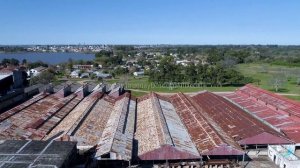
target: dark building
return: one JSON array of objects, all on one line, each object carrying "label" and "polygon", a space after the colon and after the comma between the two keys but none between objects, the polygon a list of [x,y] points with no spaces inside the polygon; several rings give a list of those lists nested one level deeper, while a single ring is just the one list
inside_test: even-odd
[{"label": "dark building", "polygon": [[23,88],[24,87],[28,85],[27,74],[25,71],[19,70],[17,69],[12,71],[8,71],[2,72],[0,70],[0,95],[4,95],[8,93],[6,92],[12,91],[15,89]]},{"label": "dark building", "polygon": [[26,141],[6,140],[2,140],[0,143],[0,168],[4,168],[11,167],[15,168],[19,167],[21,168],[25,167],[29,167],[29,166],[38,168],[47,167],[67,168],[72,166],[71,163],[77,158],[76,142],[47,141]]}]

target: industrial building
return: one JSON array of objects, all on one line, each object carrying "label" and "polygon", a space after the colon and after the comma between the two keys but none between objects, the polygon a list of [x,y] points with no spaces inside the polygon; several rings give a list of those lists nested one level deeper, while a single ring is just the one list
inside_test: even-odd
[{"label": "industrial building", "polygon": [[28,167],[43,168],[47,167],[66,168],[71,167],[74,162],[77,158],[76,147],[76,142],[47,141],[43,141],[21,140],[18,141],[14,140],[0,140],[0,167],[7,168],[17,168],[15,167],[22,168]]},{"label": "industrial building", "polygon": [[249,155],[264,155],[280,167],[293,168],[299,166],[300,126],[300,104],[251,85],[247,85],[231,93],[219,94],[203,91],[192,96],[181,93],[166,96],[152,93],[136,98],[131,95],[130,91],[126,91],[119,85],[90,85],[76,86],[72,85],[63,85],[56,89],[51,86],[45,87],[44,91],[25,102],[7,111],[0,115],[0,140],[18,140],[22,142],[34,140],[38,142],[76,142],[77,153],[81,159],[81,163],[88,167],[126,167],[132,165],[140,167],[147,166],[165,166],[208,167],[212,166],[229,167],[239,167],[246,161],[251,161]]},{"label": "industrial building", "polygon": [[242,109],[247,113],[253,116],[259,120],[266,125],[273,128],[279,132],[283,134],[289,139],[294,142],[293,145],[286,145],[282,144],[276,145],[268,145],[268,155],[280,168],[299,167],[300,159],[299,160],[300,152],[300,103],[286,98],[262,89],[261,89],[249,84],[230,94],[225,94],[224,97],[231,102]]}]

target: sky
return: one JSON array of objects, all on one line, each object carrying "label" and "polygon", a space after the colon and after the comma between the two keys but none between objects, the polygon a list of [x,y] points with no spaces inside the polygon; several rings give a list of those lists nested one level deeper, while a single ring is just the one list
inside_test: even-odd
[{"label": "sky", "polygon": [[296,45],[300,44],[300,0],[0,0],[0,45],[34,44],[201,44],[265,44]]}]

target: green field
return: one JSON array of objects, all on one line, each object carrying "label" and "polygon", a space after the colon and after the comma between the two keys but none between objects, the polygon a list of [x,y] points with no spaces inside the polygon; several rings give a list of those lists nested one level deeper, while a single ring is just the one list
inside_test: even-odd
[{"label": "green field", "polygon": [[[160,86],[152,84],[148,81],[148,77],[147,76],[139,78],[129,77],[126,89],[129,89],[142,91],[146,91],[151,92],[149,91],[158,92],[170,93],[183,92],[196,92],[205,90],[218,92],[227,91],[233,91],[238,88],[236,87],[200,87],[178,86],[174,87],[166,86]],[[119,79],[113,79],[105,81],[108,83],[113,83],[118,82],[121,80]]]},{"label": "green field", "polygon": [[[272,85],[271,81],[274,75],[279,74],[284,74],[286,80],[283,84],[281,88],[279,89],[279,93],[286,94],[285,96],[291,99],[300,100],[300,87],[295,83],[300,75],[300,67],[291,67],[274,65],[266,64],[240,64],[236,66],[237,70],[247,76],[260,80],[259,84],[258,82],[252,83],[262,88],[270,91],[275,92],[275,90]],[[183,92],[187,93],[188,92],[197,92],[201,91],[206,90],[214,92],[220,92],[233,91],[239,87],[193,87],[183,86],[179,87],[161,86],[154,85],[148,81],[148,77],[147,76],[136,78],[132,76],[129,76],[127,82],[126,89],[132,90],[133,95],[138,97],[146,94],[151,91],[156,92],[168,93]],[[114,79],[110,79],[103,81],[106,83],[119,83],[117,82],[123,83],[124,79],[122,77],[118,77]],[[81,78],[76,80],[81,81]]]},{"label": "green field", "polygon": [[131,91],[132,96],[138,97],[148,94],[147,92]]},{"label": "green field", "polygon": [[275,91],[271,83],[272,83],[272,78],[277,75],[280,74],[284,74],[287,80],[285,81],[279,91],[281,93],[296,94],[300,94],[300,88],[296,83],[298,77],[300,77],[300,67],[290,67],[274,65],[264,64],[241,64],[237,66],[237,69],[241,72],[246,76],[249,76],[255,79],[259,79],[260,81],[259,86],[256,82],[255,84],[260,87],[267,90],[275,92]]},{"label": "green field", "polygon": [[[289,98],[297,99],[300,94],[300,87],[296,83],[298,77],[298,73],[300,73],[300,67],[290,67],[274,65],[264,64],[239,64],[236,68],[246,76],[249,76],[255,79],[259,79],[260,80],[259,84],[254,82],[254,84],[262,88],[274,92],[276,92],[270,82],[274,75],[280,73],[284,73],[287,79],[279,90],[279,93],[294,94],[296,95],[289,95]],[[226,91],[233,91],[239,87],[183,87],[157,86],[150,83],[147,76],[143,77],[137,78],[130,76],[127,82],[127,89],[132,89],[138,91],[145,91],[164,92],[168,93],[179,92],[196,92],[204,90],[219,92]],[[105,81],[108,83],[113,83],[122,81],[118,78],[112,79]],[[138,93],[141,94],[143,93]]]},{"label": "green field", "polygon": [[291,99],[295,100],[300,101],[300,96],[284,96],[286,97],[290,99]]}]

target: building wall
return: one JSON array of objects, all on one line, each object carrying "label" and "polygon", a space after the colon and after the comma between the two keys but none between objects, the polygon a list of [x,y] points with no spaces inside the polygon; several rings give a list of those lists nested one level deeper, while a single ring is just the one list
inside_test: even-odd
[{"label": "building wall", "polygon": [[7,91],[11,90],[11,88],[13,84],[13,76],[11,75],[9,76],[8,76],[0,80],[0,95],[1,93],[5,94]]},{"label": "building wall", "polygon": [[[268,146],[268,157],[277,165],[281,168],[300,168],[300,161],[299,159],[295,160],[289,160],[287,159],[275,149],[277,147],[275,146]],[[295,146],[291,145],[288,145],[288,148],[295,149]],[[294,152],[293,150],[292,152]]]}]

